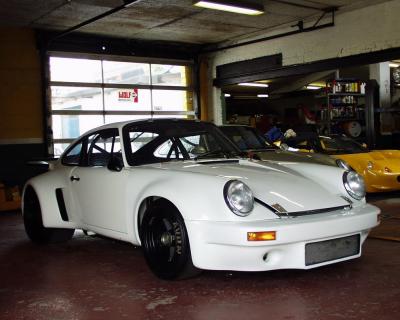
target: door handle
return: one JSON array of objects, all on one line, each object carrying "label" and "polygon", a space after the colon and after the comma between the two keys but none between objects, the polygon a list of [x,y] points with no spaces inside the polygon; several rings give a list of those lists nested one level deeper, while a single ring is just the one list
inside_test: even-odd
[{"label": "door handle", "polygon": [[78,181],[81,179],[79,177],[75,176],[70,176],[70,180],[73,181]]}]

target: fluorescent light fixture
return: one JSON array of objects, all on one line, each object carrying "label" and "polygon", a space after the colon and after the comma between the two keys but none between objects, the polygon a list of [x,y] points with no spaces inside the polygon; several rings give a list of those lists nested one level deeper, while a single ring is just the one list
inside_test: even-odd
[{"label": "fluorescent light fixture", "polygon": [[236,13],[251,15],[259,15],[264,13],[264,6],[260,4],[239,0],[197,0],[193,1],[193,5],[204,8],[211,9],[226,11]]},{"label": "fluorescent light fixture", "polygon": [[269,85],[264,83],[259,83],[253,82],[251,83],[240,83],[237,85],[244,86],[260,87],[269,87]]},{"label": "fluorescent light fixture", "polygon": [[400,64],[394,63],[389,63],[389,67],[392,68],[398,68],[400,65]]},{"label": "fluorescent light fixture", "polygon": [[257,97],[262,98],[267,98],[270,96],[267,94],[258,94]]},{"label": "fluorescent light fixture", "polygon": [[312,85],[308,85],[307,84],[306,89],[311,90],[318,90],[322,88],[323,87]]},{"label": "fluorescent light fixture", "polygon": [[227,97],[231,97],[231,94],[227,93],[225,93],[224,96]]}]

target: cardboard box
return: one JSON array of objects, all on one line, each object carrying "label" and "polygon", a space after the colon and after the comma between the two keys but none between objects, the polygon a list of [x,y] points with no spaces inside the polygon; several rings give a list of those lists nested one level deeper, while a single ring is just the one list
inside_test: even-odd
[{"label": "cardboard box", "polygon": [[7,201],[6,200],[5,192],[5,188],[4,184],[0,183],[0,203],[3,202]]},{"label": "cardboard box", "polygon": [[18,187],[6,187],[4,184],[0,183],[0,211],[6,211],[17,210],[21,208],[21,198],[20,193]]}]

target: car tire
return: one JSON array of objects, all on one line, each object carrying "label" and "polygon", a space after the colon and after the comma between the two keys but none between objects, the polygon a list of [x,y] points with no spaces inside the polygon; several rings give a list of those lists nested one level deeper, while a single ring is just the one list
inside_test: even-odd
[{"label": "car tire", "polygon": [[28,187],[24,194],[23,203],[24,201],[23,219],[26,232],[28,236],[34,243],[41,244],[62,242],[67,241],[71,239],[74,233],[75,229],[53,228],[47,228],[43,226],[40,202],[35,191],[30,187]]},{"label": "car tire", "polygon": [[183,218],[175,206],[164,200],[158,200],[147,209],[143,218],[140,229],[141,241],[144,254],[146,261],[153,273],[161,279],[172,280],[183,279],[193,277],[199,274],[201,270],[194,267],[192,260],[190,246],[186,227]]}]

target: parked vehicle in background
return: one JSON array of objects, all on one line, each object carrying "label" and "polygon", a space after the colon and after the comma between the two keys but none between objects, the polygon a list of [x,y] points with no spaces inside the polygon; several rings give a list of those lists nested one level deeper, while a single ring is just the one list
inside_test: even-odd
[{"label": "parked vehicle in background", "polygon": [[300,139],[290,146],[324,154],[329,155],[335,158],[346,162],[350,167],[361,175],[365,180],[367,192],[380,192],[400,190],[400,150],[369,150],[366,145],[363,145],[352,139],[344,135],[336,135],[322,136],[314,135],[303,139]]},{"label": "parked vehicle in background", "polygon": [[285,165],[289,165],[293,163],[314,163],[326,165],[342,167],[342,168],[347,169],[343,161],[339,161],[329,156],[321,154],[306,152],[291,152],[287,150],[283,150],[274,144],[269,142],[253,127],[245,125],[224,125],[219,127],[225,135],[242,151],[245,152],[254,159],[273,161]]}]

